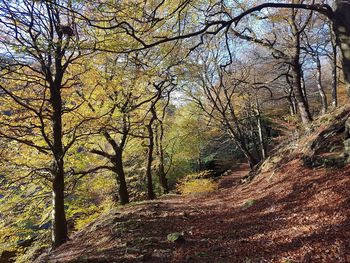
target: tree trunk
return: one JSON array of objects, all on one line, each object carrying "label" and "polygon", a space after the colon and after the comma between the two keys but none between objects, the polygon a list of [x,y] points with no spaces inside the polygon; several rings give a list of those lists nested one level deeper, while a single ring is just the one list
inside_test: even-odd
[{"label": "tree trunk", "polygon": [[246,140],[246,136],[245,135],[240,128],[240,125],[235,113],[234,107],[231,101],[228,101],[230,116],[236,128],[237,132],[237,134],[231,123],[231,121],[229,120],[224,112],[221,113],[225,122],[225,126],[227,130],[233,141],[242,152],[243,154],[247,159],[249,163],[251,170],[256,164],[260,163],[259,162],[258,158],[255,157],[253,153],[250,152],[247,146]]},{"label": "tree trunk", "polygon": [[63,158],[64,156],[64,152],[62,140],[62,101],[59,86],[55,86],[50,89],[51,95],[50,101],[53,109],[52,119],[53,141],[53,152],[54,156],[53,167],[53,182],[52,193],[53,197],[52,204],[53,205],[52,212],[52,242],[54,248],[62,244],[68,240],[67,224],[66,219],[64,204],[64,162]]},{"label": "tree trunk", "polygon": [[259,138],[258,140],[255,138],[259,137],[259,134],[255,131],[255,127],[251,127],[251,140],[254,146],[254,151],[251,153],[258,157],[260,161],[262,159],[260,145]]},{"label": "tree trunk", "polygon": [[290,79],[288,75],[286,75],[286,81],[288,85],[289,86],[287,99],[289,103],[290,107],[290,114],[291,116],[295,116],[298,113],[297,110],[296,102],[295,97],[293,84],[292,84]]},{"label": "tree trunk", "polygon": [[334,56],[335,54],[334,59],[332,67],[332,104],[333,108],[336,108],[338,105],[338,99],[337,88],[338,83],[337,68],[337,52],[335,48]]},{"label": "tree trunk", "polygon": [[350,14],[350,0],[336,0],[336,8],[334,14],[334,30],[337,38],[337,42],[340,48],[342,55],[342,62],[343,72],[345,85],[349,96],[350,96]]},{"label": "tree trunk", "polygon": [[146,173],[147,183],[147,191],[148,199],[151,200],[155,198],[155,194],[153,189],[152,170],[153,155],[154,147],[154,139],[153,126],[152,128],[153,123],[156,118],[155,108],[154,110],[153,106],[151,110],[152,116],[147,126],[149,142],[148,146],[147,157]]},{"label": "tree trunk", "polygon": [[296,114],[294,107],[294,105],[291,98],[289,96],[288,100],[290,113],[291,116],[295,116]]},{"label": "tree trunk", "polygon": [[267,155],[266,147],[263,134],[261,119],[261,117],[259,109],[257,107],[256,112],[257,128],[258,130],[259,142],[261,154],[262,160],[265,160]]},{"label": "tree trunk", "polygon": [[164,131],[163,122],[160,122],[160,131],[158,147],[159,149],[159,166],[158,171],[159,181],[162,188],[163,193],[168,193],[169,191],[168,184],[166,176],[164,160],[164,152],[163,143]]},{"label": "tree trunk", "polygon": [[338,79],[337,66],[338,58],[337,45],[336,38],[334,32],[331,32],[331,43],[333,56],[332,63],[332,107],[335,108],[338,106],[338,96],[337,91]]},{"label": "tree trunk", "polygon": [[328,108],[327,99],[322,83],[322,71],[321,62],[319,57],[317,54],[316,58],[317,70],[316,72],[317,76],[317,85],[320,97],[321,97],[321,101],[322,105],[321,113],[322,115],[326,113]]},{"label": "tree trunk", "polygon": [[[260,160],[262,159],[261,157],[260,144],[258,140],[255,138],[258,138],[259,134],[256,130],[257,123],[256,125],[256,118],[254,118],[254,114],[255,115],[253,107],[250,102],[249,102],[246,109],[246,115],[245,117],[248,121],[249,119],[249,132],[250,142],[251,142],[253,146],[252,153],[254,155]],[[249,143],[249,139],[245,142],[245,146],[246,145]]]},{"label": "tree trunk", "polygon": [[229,131],[229,133],[233,141],[242,152],[243,154],[247,159],[249,163],[251,169],[257,164],[259,163],[258,159],[249,151],[244,140],[245,137],[238,137],[235,133],[233,128],[228,124],[227,124],[228,126],[227,127]]},{"label": "tree trunk", "polygon": [[290,107],[290,114],[291,116],[295,116],[296,114],[294,106],[294,104],[290,99],[289,101],[290,105],[289,109]]},{"label": "tree trunk", "polygon": [[114,151],[114,155],[112,156],[102,151],[94,150],[92,152],[108,158],[112,162],[113,166],[113,170],[116,174],[116,177],[119,188],[118,187],[118,192],[120,200],[120,204],[123,205],[129,203],[129,196],[126,181],[124,169],[123,164],[123,151],[128,134],[128,129],[127,131],[126,125],[125,114],[123,117],[123,132],[122,139],[119,145],[116,140],[112,138],[112,137],[107,130],[103,130],[102,133]]},{"label": "tree trunk", "polygon": [[55,173],[53,181],[52,202],[53,207],[52,210],[52,241],[53,247],[57,247],[62,244],[68,240],[68,234],[64,202],[64,174],[61,168],[63,167],[63,163],[58,165],[62,167],[60,168]]},{"label": "tree trunk", "polygon": [[303,70],[302,67],[301,63],[300,65],[301,79],[302,90],[303,96],[305,99],[306,105],[308,109],[309,107],[309,103],[307,95],[306,87],[306,83]]},{"label": "tree trunk", "polygon": [[117,180],[119,188],[118,190],[120,202],[121,205],[125,205],[125,204],[129,203],[129,195],[126,182],[126,178],[123,166],[122,152],[120,151],[119,151],[115,154],[116,158],[114,165],[115,169],[115,173],[117,174]]},{"label": "tree trunk", "polygon": [[162,160],[160,160],[161,162],[159,166],[159,172],[158,170],[159,176],[159,178],[160,184],[162,188],[163,194],[165,194],[169,192],[169,189],[167,180],[165,171],[164,164]]},{"label": "tree trunk", "polygon": [[299,113],[298,112],[297,101],[296,101],[294,92],[293,91],[292,100],[293,107],[294,109],[295,115]]},{"label": "tree trunk", "polygon": [[[306,99],[303,92],[302,81],[302,69],[300,63],[300,33],[297,28],[295,24],[292,27],[293,39],[294,43],[293,44],[293,53],[291,58],[292,72],[294,87],[294,92],[301,118],[302,122],[305,124],[311,123],[312,119],[307,103]],[[294,17],[294,21],[295,21],[295,17],[293,16]]]},{"label": "tree trunk", "polygon": [[[301,119],[304,124],[307,124],[311,122],[312,118],[307,105],[306,100],[303,94],[301,81],[300,74],[300,65],[298,64],[294,64],[292,72],[293,72],[293,77],[295,85],[295,89],[294,89],[297,106],[300,113]],[[293,58],[294,62],[299,59]]]},{"label": "tree trunk", "polygon": [[155,198],[155,195],[153,189],[152,170],[153,154],[153,150],[154,146],[153,139],[151,139],[150,138],[148,147],[147,164],[146,170],[147,186],[147,195],[149,200],[151,200]]}]

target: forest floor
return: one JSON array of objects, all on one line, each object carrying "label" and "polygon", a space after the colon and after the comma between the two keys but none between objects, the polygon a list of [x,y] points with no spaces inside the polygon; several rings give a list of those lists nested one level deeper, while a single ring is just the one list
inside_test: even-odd
[{"label": "forest floor", "polygon": [[[296,158],[284,165],[276,172],[266,172],[261,174],[250,183],[241,184],[241,180],[248,172],[248,165],[243,165],[229,175],[219,179],[219,189],[211,193],[189,196],[168,195],[157,200],[129,206],[109,213],[75,234],[70,241],[48,255],[42,255],[36,262],[150,262],[154,263],[181,262],[207,262],[216,263],[243,262],[247,263],[258,262],[350,262],[350,165],[341,169],[329,168],[314,169],[304,167],[300,159]],[[183,240],[173,242],[167,241],[167,235],[175,232],[183,232]]]}]

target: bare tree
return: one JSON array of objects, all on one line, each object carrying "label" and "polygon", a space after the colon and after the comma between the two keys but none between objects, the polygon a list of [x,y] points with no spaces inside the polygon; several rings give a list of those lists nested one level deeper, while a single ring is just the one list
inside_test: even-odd
[{"label": "bare tree", "polygon": [[[250,142],[248,138],[246,126],[237,112],[237,108],[234,103],[237,99],[237,93],[242,85],[243,86],[247,77],[243,71],[238,73],[237,78],[229,78],[229,74],[220,66],[219,57],[219,51],[210,53],[206,56],[200,53],[198,60],[201,61],[198,71],[197,82],[200,89],[198,93],[197,91],[190,89],[189,93],[191,97],[205,113],[210,120],[219,124],[227,133],[243,154],[247,159],[251,167],[253,167],[261,160],[252,151],[249,146]],[[242,119],[250,119],[246,117]]]}]

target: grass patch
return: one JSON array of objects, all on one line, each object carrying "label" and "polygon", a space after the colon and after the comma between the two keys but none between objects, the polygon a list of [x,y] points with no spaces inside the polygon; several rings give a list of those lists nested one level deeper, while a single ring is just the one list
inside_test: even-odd
[{"label": "grass patch", "polygon": [[196,256],[199,257],[208,257],[209,256],[208,253],[203,252],[200,252],[196,253]]},{"label": "grass patch", "polygon": [[256,202],[256,200],[254,199],[250,199],[248,200],[244,203],[242,207],[244,208],[248,208],[253,206]]}]

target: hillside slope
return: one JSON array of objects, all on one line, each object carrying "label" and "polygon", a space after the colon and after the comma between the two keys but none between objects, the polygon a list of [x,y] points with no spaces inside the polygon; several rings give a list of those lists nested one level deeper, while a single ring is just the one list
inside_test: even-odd
[{"label": "hillside slope", "polygon": [[[344,122],[349,117],[349,109],[340,112],[335,118],[321,119],[313,126],[313,131],[297,140],[289,141],[262,165],[260,173],[249,183],[241,183],[241,179],[248,173],[248,167],[244,164],[238,169],[220,180],[220,189],[212,193],[188,197],[170,196],[150,202],[128,206],[123,209],[112,211],[75,234],[70,241],[51,253],[41,255],[35,262],[223,262],[350,262],[350,165],[342,163]],[[167,235],[175,232],[183,232],[184,241],[174,242],[167,241]]]}]

